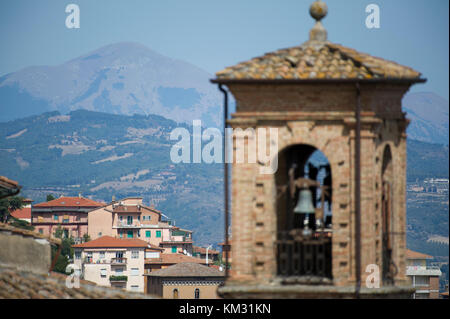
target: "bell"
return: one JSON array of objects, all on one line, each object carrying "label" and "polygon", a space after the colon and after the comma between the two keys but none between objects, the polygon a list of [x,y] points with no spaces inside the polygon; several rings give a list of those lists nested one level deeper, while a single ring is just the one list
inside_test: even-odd
[{"label": "bell", "polygon": [[301,214],[311,214],[315,213],[315,209],[313,205],[313,202],[312,193],[310,189],[302,189],[299,194],[299,198],[296,206],[294,209],[294,213]]}]

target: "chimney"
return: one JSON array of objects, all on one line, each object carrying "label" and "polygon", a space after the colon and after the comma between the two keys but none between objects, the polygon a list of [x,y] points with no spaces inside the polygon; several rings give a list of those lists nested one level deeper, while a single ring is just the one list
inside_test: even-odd
[{"label": "chimney", "polygon": [[78,195],[79,199],[80,198],[82,197],[80,192]]}]

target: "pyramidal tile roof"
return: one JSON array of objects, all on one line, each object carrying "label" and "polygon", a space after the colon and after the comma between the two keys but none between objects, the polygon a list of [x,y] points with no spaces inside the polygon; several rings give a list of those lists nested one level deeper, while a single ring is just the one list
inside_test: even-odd
[{"label": "pyramidal tile roof", "polygon": [[106,205],[103,203],[97,202],[87,198],[81,197],[61,197],[50,201],[41,203],[32,206],[35,207],[101,207]]},{"label": "pyramidal tile roof", "polygon": [[192,263],[188,262],[188,263],[182,262],[184,263],[179,263],[160,270],[154,271],[146,275],[149,276],[162,277],[194,277],[198,276],[203,277],[220,277],[224,276],[224,273],[214,268],[206,266],[196,263]]},{"label": "pyramidal tile roof", "polygon": [[321,1],[316,1],[311,5],[310,12],[312,17],[316,20],[316,24],[310,32],[310,39],[302,45],[280,50],[266,54],[224,69],[216,73],[217,78],[211,81],[217,83],[224,83],[228,81],[251,80],[340,80],[405,80],[413,82],[421,82],[425,80],[420,78],[420,73],[410,68],[391,61],[369,55],[341,45],[332,43],[327,40],[327,32],[320,22],[327,14],[327,8],[325,3]]},{"label": "pyramidal tile roof", "polygon": [[405,255],[407,260],[408,259],[431,259],[434,257],[432,256],[418,252],[407,249],[406,250]]},{"label": "pyramidal tile roof", "polygon": [[100,238],[80,244],[74,245],[71,247],[78,248],[134,248],[139,247],[148,248],[150,244],[140,239],[122,239],[109,236],[102,236]]}]

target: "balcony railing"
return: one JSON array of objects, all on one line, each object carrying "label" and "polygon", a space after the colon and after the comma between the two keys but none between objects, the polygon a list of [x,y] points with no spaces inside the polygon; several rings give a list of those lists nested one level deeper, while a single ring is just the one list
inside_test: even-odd
[{"label": "balcony railing", "polygon": [[119,276],[111,275],[109,278],[110,281],[113,282],[127,282],[128,277],[124,275],[123,276]]},{"label": "balcony railing", "polygon": [[322,282],[332,278],[331,247],[331,238],[325,234],[314,233],[312,236],[302,236],[300,232],[279,232],[276,244],[277,252],[277,272],[278,276],[293,282],[298,281],[312,282],[317,281]]},{"label": "balcony railing", "polygon": [[142,224],[139,222],[135,222],[129,223],[126,221],[118,221],[117,220],[116,227],[129,228],[137,228],[142,227]]},{"label": "balcony railing", "polygon": [[111,264],[114,265],[123,265],[127,263],[127,258],[111,258]]}]

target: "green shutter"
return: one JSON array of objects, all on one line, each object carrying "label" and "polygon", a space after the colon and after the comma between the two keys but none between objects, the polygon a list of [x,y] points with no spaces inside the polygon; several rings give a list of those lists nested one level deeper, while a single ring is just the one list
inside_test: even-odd
[{"label": "green shutter", "polygon": [[176,246],[172,246],[172,253],[176,253],[177,251],[177,247]]},{"label": "green shutter", "polygon": [[151,231],[146,231],[146,237],[151,237]]},{"label": "green shutter", "polygon": [[161,231],[156,231],[156,237],[160,238],[161,236]]}]

